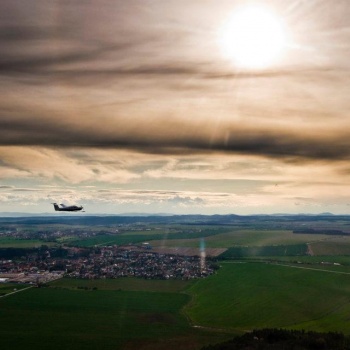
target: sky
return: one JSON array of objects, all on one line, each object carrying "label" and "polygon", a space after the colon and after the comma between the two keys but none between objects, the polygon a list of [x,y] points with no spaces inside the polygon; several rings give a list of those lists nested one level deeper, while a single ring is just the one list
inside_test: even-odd
[{"label": "sky", "polygon": [[[263,0],[257,1],[229,0],[116,0],[112,1],[2,0],[0,9],[0,212],[54,213],[52,202],[83,205],[87,213],[108,214],[140,213],[207,214],[335,213],[348,215],[350,188],[350,5],[348,0]],[[248,8],[259,14],[252,20],[257,28],[237,29],[234,25],[242,21],[249,26],[250,19],[242,15]],[[269,13],[270,22],[278,23],[263,38],[259,35],[271,26],[261,21],[262,13]],[[276,35],[281,39],[278,44],[272,41]]]}]

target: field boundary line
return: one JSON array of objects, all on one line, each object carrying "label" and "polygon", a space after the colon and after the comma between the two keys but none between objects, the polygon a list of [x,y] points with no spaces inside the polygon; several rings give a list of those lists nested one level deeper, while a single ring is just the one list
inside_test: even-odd
[{"label": "field boundary line", "polygon": [[22,289],[11,292],[4,295],[0,296],[0,298],[3,298],[14,294],[17,293],[27,290],[34,287],[34,285],[27,287]]},{"label": "field boundary line", "polygon": [[229,334],[233,334],[236,330],[235,329],[227,328],[222,328],[206,326],[203,326],[195,323],[188,313],[188,309],[190,309],[192,305],[196,302],[197,297],[197,293],[191,293],[187,291],[180,292],[182,293],[190,296],[190,300],[187,304],[182,307],[180,311],[184,316],[187,320],[191,328],[202,329],[213,332],[217,332]]},{"label": "field boundary line", "polygon": [[275,265],[287,267],[294,268],[310,270],[324,272],[326,272],[340,274],[350,275],[350,272],[334,271],[329,270],[321,269],[306,267],[290,265],[286,264],[274,263],[270,263],[270,265]]}]

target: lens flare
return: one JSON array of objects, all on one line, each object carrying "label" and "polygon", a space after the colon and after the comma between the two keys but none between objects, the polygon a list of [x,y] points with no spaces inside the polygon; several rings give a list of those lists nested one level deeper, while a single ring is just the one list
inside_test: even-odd
[{"label": "lens flare", "polygon": [[206,252],[205,251],[205,242],[203,238],[201,238],[200,243],[200,261],[201,271],[202,273],[205,269]]}]

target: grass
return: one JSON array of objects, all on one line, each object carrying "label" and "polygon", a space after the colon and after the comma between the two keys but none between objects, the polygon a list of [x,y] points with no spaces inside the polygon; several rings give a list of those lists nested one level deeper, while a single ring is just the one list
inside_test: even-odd
[{"label": "grass", "polygon": [[[303,244],[314,241],[325,239],[330,236],[314,234],[293,234],[293,232],[289,230],[270,230],[252,229],[248,230],[236,229],[232,229],[228,232],[220,233],[205,238],[206,247],[211,248],[229,248],[233,246],[259,246],[257,247],[276,245],[292,245]],[[191,240],[189,236],[188,239],[157,241],[152,242],[152,246],[181,247],[198,247],[200,243],[200,239],[196,238]]]},{"label": "grass", "polygon": [[[185,304],[189,302],[190,296],[183,293],[174,292],[109,290],[115,288],[114,281],[105,283],[105,290],[74,290],[74,285],[63,280],[62,288],[34,288],[8,297],[0,299],[0,321],[2,325],[0,329],[1,348],[14,350],[21,349],[82,349],[86,350],[99,349],[170,349],[198,349],[210,343],[216,343],[231,338],[234,334],[218,333],[192,328],[185,316],[181,311]],[[56,281],[53,286],[59,286]],[[134,288],[132,282],[130,288]],[[154,289],[163,289],[159,287]]]},{"label": "grass", "polygon": [[300,262],[304,264],[318,264],[322,262],[338,263],[345,266],[350,266],[350,256],[343,256],[339,255],[335,256],[329,256],[325,255],[327,256],[297,256],[299,257],[291,256],[290,257],[286,256],[282,257],[282,256],[275,257],[273,256],[261,258],[261,260],[275,260],[293,263],[298,262]]},{"label": "grass", "polygon": [[206,237],[215,236],[227,230],[228,229],[217,229],[206,229],[199,232],[196,231],[194,232],[190,230],[188,232],[158,233],[149,233],[149,231],[144,231],[143,235],[139,230],[135,234],[127,233],[126,234],[100,235],[94,237],[82,239],[72,240],[68,243],[71,245],[87,247],[98,245],[119,245],[136,244],[144,242],[154,242],[168,242],[180,240],[184,240],[185,242],[189,242],[193,240],[199,241],[201,238]]},{"label": "grass", "polygon": [[[74,349],[171,349],[199,349],[204,345],[215,343],[254,328],[269,327],[342,332],[350,334],[349,316],[350,312],[350,275],[338,274],[332,272],[350,272],[350,239],[337,236],[294,234],[288,230],[229,229],[204,229],[200,232],[187,228],[181,232],[169,232],[165,230],[137,231],[120,234],[100,235],[87,239],[73,241],[81,246],[138,243],[152,240],[151,246],[186,247],[199,247],[204,238],[206,247],[215,248],[223,247],[235,249],[247,258],[243,261],[221,262],[222,267],[217,274],[204,279],[193,281],[162,281],[127,278],[111,280],[79,280],[66,278],[50,283],[48,288],[34,288],[0,299],[0,335],[2,347],[14,350],[26,348]],[[0,247],[32,247],[47,243],[38,241],[1,238]],[[304,252],[309,242],[315,254],[334,254],[334,256],[284,256]],[[296,268],[267,263],[269,258],[290,264],[301,262]],[[0,293],[8,293],[21,286],[0,284]],[[320,265],[322,261],[342,264],[342,266]],[[189,318],[194,324],[208,328],[191,328]],[[261,260],[255,263],[249,262],[249,258],[255,260]],[[311,270],[313,269],[329,270],[329,272]],[[256,254],[266,255],[257,259]]]},{"label": "grass", "polygon": [[226,259],[241,257],[270,256],[301,256],[307,254],[307,244],[300,244],[298,245],[282,245],[266,246],[258,247],[260,246],[252,247],[254,246],[248,247],[232,247],[227,250],[218,257]]},{"label": "grass", "polygon": [[112,290],[135,291],[164,292],[180,292],[189,287],[194,281],[170,280],[148,280],[136,278],[127,278],[111,279],[103,279],[89,280],[66,278],[60,279],[50,283],[50,287],[54,288],[75,289],[87,288],[91,289],[96,288],[99,290]]},{"label": "grass", "polygon": [[[183,333],[187,327],[186,320],[179,315],[178,310],[186,303],[188,296],[179,294],[170,295],[159,293],[136,292],[96,291],[92,292],[48,289],[36,289],[8,298],[5,303],[1,301],[1,308],[6,324],[0,331],[3,348],[10,348],[10,344],[14,342],[21,344],[20,334],[24,335],[22,344],[25,348],[26,343],[39,345],[43,348],[74,348],[78,343],[80,348],[92,349],[97,348],[99,343],[103,343],[105,349],[112,348],[116,345],[120,345],[132,337],[151,338],[162,336],[172,336],[178,333]],[[12,333],[17,335],[17,340],[4,336]],[[129,330],[133,329],[133,336]],[[8,341],[8,346],[6,346],[6,337]],[[37,316],[31,318],[31,314]]]},{"label": "grass", "polygon": [[34,240],[26,239],[19,239],[8,237],[3,237],[1,238],[0,239],[0,248],[30,248],[39,247],[42,245],[46,245],[50,246],[55,245],[55,243],[42,241],[43,240],[33,239]]},{"label": "grass", "polygon": [[164,234],[169,231],[166,228],[158,230],[157,229],[143,230],[138,230],[140,231],[135,230],[129,231],[122,231],[121,235],[129,235],[133,236],[138,235],[144,236],[145,235],[164,235]]},{"label": "grass", "polygon": [[315,269],[325,270],[329,271],[338,272],[350,273],[350,256],[274,256],[264,257],[260,256],[258,257],[254,257],[238,258],[234,260],[243,260],[243,258],[245,262],[262,262],[284,264],[297,267]]},{"label": "grass", "polygon": [[154,239],[154,235],[144,234],[146,235],[121,235],[115,234],[117,235],[99,235],[94,237],[82,239],[71,240],[68,244],[74,246],[87,247],[91,247],[97,245],[97,246],[102,245],[125,245],[135,243],[140,243],[148,241]]},{"label": "grass", "polygon": [[247,331],[255,328],[274,327],[292,328],[320,331],[340,331],[350,335],[350,326],[348,322],[348,316],[350,312],[350,276],[326,272],[294,268],[261,263],[223,263],[222,268],[218,274],[202,280],[190,287],[189,291],[193,296],[193,301],[185,310],[194,323],[202,326]]},{"label": "grass", "polygon": [[23,289],[28,287],[28,285],[22,284],[7,283],[4,283],[0,284],[0,296],[5,295],[9,293],[11,293],[17,290]]},{"label": "grass", "polygon": [[350,239],[348,238],[343,238],[345,239],[341,239],[333,241],[325,241],[312,243],[311,245],[314,255],[350,255]]}]

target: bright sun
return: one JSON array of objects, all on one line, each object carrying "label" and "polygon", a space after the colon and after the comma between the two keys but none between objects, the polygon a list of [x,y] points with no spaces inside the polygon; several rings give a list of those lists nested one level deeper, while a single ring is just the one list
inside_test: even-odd
[{"label": "bright sun", "polygon": [[231,60],[237,65],[242,68],[264,68],[274,64],[281,55],[286,43],[286,36],[284,24],[277,15],[262,7],[256,6],[251,6],[239,10],[232,15],[223,26],[219,33],[219,42],[224,55]]}]

